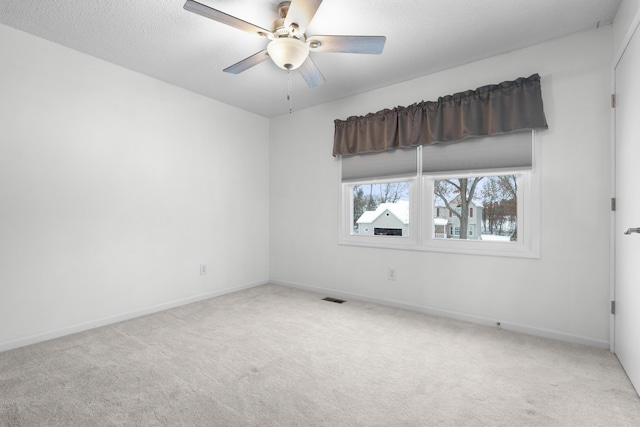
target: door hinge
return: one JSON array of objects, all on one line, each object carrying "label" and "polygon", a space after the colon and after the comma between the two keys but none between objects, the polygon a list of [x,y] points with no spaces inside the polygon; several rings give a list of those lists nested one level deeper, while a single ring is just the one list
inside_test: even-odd
[{"label": "door hinge", "polygon": [[616,96],[615,94],[611,94],[611,108],[616,108]]},{"label": "door hinge", "polygon": [[611,198],[611,211],[616,211],[616,198]]},{"label": "door hinge", "polygon": [[611,301],[611,314],[614,315],[615,315],[615,301]]}]

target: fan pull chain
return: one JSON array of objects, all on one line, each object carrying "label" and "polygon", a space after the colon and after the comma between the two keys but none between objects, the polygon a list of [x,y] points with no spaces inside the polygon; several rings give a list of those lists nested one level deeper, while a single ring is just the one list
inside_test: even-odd
[{"label": "fan pull chain", "polygon": [[287,99],[289,102],[289,112],[291,115],[292,111],[292,94],[291,75],[291,68],[289,68],[287,69],[288,73],[288,86]]}]

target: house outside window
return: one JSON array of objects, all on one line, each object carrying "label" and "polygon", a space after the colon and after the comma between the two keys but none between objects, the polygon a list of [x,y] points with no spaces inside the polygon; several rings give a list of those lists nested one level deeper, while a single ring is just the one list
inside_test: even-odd
[{"label": "house outside window", "polygon": [[[357,217],[354,229],[354,234],[363,235],[407,236],[409,231],[409,201],[404,199],[400,200],[395,200],[391,202],[386,201],[388,196],[382,196],[378,193],[377,199],[365,198],[362,202],[363,206],[355,193],[354,196],[354,218]],[[408,183],[386,183],[381,185],[385,187],[389,185],[397,185],[400,191],[403,195],[408,194]],[[357,186],[353,188],[356,194],[362,191],[362,186]],[[373,210],[363,210],[368,208]]]}]

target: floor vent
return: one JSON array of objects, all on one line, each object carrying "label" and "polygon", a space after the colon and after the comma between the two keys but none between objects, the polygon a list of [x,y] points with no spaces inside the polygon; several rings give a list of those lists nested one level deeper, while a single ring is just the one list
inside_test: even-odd
[{"label": "floor vent", "polygon": [[336,303],[341,304],[347,301],[339,299],[338,299],[330,297],[326,297],[322,299],[325,301],[327,301]]}]

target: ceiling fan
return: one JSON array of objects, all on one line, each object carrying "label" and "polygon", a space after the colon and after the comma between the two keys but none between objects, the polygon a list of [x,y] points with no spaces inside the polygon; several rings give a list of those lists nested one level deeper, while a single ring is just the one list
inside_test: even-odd
[{"label": "ceiling fan", "polygon": [[283,1],[277,7],[278,17],[274,22],[272,31],[260,27],[200,3],[193,0],[187,0],[184,5],[184,9],[238,29],[264,37],[270,40],[266,48],[226,68],[224,72],[238,74],[262,62],[270,57],[277,66],[288,71],[298,69],[309,87],[315,87],[324,83],[325,79],[318,68],[309,55],[309,52],[329,52],[371,54],[381,54],[386,40],[385,36],[360,36],[316,35],[307,37],[305,33],[308,26],[323,0],[301,0]]}]

